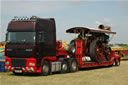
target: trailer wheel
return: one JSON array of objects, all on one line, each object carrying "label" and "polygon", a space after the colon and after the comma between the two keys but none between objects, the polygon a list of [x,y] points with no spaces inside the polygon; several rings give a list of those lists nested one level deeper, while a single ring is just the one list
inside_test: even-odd
[{"label": "trailer wheel", "polygon": [[44,61],[42,66],[42,70],[41,74],[44,76],[46,76],[50,74],[50,65],[48,61]]},{"label": "trailer wheel", "polygon": [[114,59],[112,66],[116,66],[116,60]]},{"label": "trailer wheel", "polygon": [[76,60],[74,59],[72,59],[71,61],[70,68],[71,73],[72,72],[76,72],[78,69],[78,65]]},{"label": "trailer wheel", "polygon": [[116,61],[116,66],[120,66],[120,59],[118,59],[117,63]]},{"label": "trailer wheel", "polygon": [[61,73],[67,73],[69,71],[69,67],[67,61],[63,60],[61,66]]}]

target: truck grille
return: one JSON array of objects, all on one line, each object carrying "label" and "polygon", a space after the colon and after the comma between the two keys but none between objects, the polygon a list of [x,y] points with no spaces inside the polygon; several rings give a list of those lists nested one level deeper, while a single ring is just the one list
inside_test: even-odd
[{"label": "truck grille", "polygon": [[11,66],[14,67],[25,67],[26,65],[26,59],[11,59]]},{"label": "truck grille", "polygon": [[13,48],[12,51],[5,51],[5,55],[7,56],[14,57],[29,57],[34,56],[32,51],[25,51],[25,49],[21,48]]}]

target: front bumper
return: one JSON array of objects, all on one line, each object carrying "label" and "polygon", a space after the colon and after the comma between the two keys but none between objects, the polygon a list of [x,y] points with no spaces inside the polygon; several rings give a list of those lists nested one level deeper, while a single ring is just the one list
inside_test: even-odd
[{"label": "front bumper", "polygon": [[35,67],[17,67],[5,66],[5,70],[8,71],[9,71],[22,70],[22,72],[29,73],[37,73],[38,72],[36,68],[35,70]]},{"label": "front bumper", "polygon": [[[21,59],[17,58],[14,59],[16,59],[19,61],[20,59],[22,60],[25,59],[26,60],[26,64],[23,68],[22,65],[17,67],[12,66],[12,62],[10,61],[15,58],[10,58],[8,57],[7,56],[5,63],[5,70],[8,71],[14,71],[12,72],[18,71],[16,72],[20,71],[24,73],[40,73],[41,71],[41,69],[36,67],[36,59],[35,58],[22,58],[23,59],[20,58]],[[31,63],[35,63],[35,65],[31,66],[29,64]],[[17,62],[16,62],[17,65],[19,63]],[[6,62],[7,62],[7,63],[6,64]]]}]

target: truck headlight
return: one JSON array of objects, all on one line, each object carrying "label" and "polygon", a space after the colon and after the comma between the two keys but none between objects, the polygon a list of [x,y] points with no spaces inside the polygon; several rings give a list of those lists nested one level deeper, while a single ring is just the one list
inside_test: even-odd
[{"label": "truck headlight", "polygon": [[69,54],[68,56],[67,54],[67,58],[70,58]]},{"label": "truck headlight", "polygon": [[32,51],[32,49],[27,49],[24,51]]},{"label": "truck headlight", "polygon": [[7,65],[10,63],[7,61],[4,63]]},{"label": "truck headlight", "polygon": [[35,63],[29,63],[29,66],[35,66]]}]

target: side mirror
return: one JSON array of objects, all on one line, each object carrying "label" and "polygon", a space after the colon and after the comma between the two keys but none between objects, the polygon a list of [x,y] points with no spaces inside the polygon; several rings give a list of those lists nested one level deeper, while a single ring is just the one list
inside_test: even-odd
[{"label": "side mirror", "polygon": [[43,43],[44,43],[45,39],[45,33],[43,32],[38,32],[37,40],[38,44]]},{"label": "side mirror", "polygon": [[8,35],[8,33],[6,33],[6,36],[5,41],[7,41]]}]

